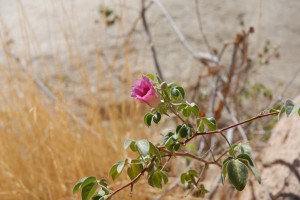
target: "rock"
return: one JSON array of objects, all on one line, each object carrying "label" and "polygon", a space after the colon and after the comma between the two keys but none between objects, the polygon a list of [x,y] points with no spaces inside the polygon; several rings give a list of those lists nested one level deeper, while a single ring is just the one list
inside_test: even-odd
[{"label": "rock", "polygon": [[[248,191],[243,192],[239,194],[240,199],[268,199],[289,200],[300,199],[300,117],[296,115],[289,117],[290,118],[285,117],[280,120],[273,130],[272,135],[268,142],[268,146],[261,152],[260,157],[262,161],[262,166],[260,167],[262,179],[262,184],[260,185],[253,182],[253,188],[249,187],[246,187]],[[298,96],[294,102],[300,103],[300,96]]]}]

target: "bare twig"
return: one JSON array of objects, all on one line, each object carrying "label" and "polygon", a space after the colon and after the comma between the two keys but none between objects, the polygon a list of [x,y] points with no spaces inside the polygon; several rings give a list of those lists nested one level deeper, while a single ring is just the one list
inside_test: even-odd
[{"label": "bare twig", "polygon": [[154,62],[156,70],[159,76],[163,81],[164,79],[163,75],[162,73],[159,64],[155,47],[153,43],[152,37],[146,18],[146,13],[145,0],[142,0],[142,4],[141,15],[144,29],[148,38],[148,42],[150,46]]},{"label": "bare twig", "polygon": [[202,35],[204,41],[211,55],[212,54],[213,54],[212,48],[211,47],[203,30],[202,22],[201,17],[199,5],[199,0],[195,0],[195,4],[196,4],[195,6],[197,18],[198,23],[200,31]]},{"label": "bare twig", "polygon": [[180,41],[186,49],[195,59],[200,60],[204,59],[205,60],[210,61],[214,63],[218,63],[218,61],[219,61],[217,57],[210,54],[211,53],[206,53],[197,51],[196,52],[188,42],[185,37],[172,18],[169,13],[163,5],[160,0],[152,0],[159,8],[165,16],[169,22],[171,26],[174,30],[178,37]]}]

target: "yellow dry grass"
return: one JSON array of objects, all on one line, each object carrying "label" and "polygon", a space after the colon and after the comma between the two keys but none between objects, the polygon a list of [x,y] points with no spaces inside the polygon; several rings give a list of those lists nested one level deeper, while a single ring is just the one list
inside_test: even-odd
[{"label": "yellow dry grass", "polygon": [[[19,60],[32,61],[30,46],[36,46],[37,52],[39,44],[35,37],[34,32],[27,24],[25,12],[20,11],[21,29],[25,31],[24,40],[27,45],[22,54],[17,55],[10,51],[10,44],[5,37],[1,37],[2,56],[6,59],[0,63],[1,84],[0,101],[0,200],[19,199],[26,199],[30,200],[41,199],[57,200],[62,199],[77,199],[79,195],[72,195],[72,188],[79,179],[85,176],[93,175],[99,178],[107,178],[110,167],[117,161],[126,157],[127,153],[123,149],[123,141],[127,138],[140,139],[145,137],[144,126],[141,126],[143,113],[142,108],[129,98],[132,79],[131,65],[125,48],[123,56],[126,65],[120,70],[107,70],[98,60],[99,55],[93,55],[95,59],[95,67],[92,71],[87,68],[86,58],[82,57],[80,53],[70,48],[69,56],[62,61],[58,52],[51,62],[55,64],[55,72],[48,76],[47,62],[49,61],[42,52],[38,52],[41,56],[40,63],[45,63],[40,79],[30,61],[23,63]],[[70,69],[76,71],[78,78],[71,77],[72,81],[66,87],[66,76],[60,73],[63,66],[62,62],[75,67]],[[143,199],[147,196],[138,186],[131,199]],[[97,75],[96,93],[91,91],[92,84],[88,75],[92,73]],[[123,175],[119,181],[113,182],[108,178],[108,182],[115,188],[129,180]],[[119,194],[115,199],[129,199],[131,191],[127,190]],[[119,76],[120,83],[116,85],[113,79],[107,77]],[[66,36],[66,42],[76,40],[76,36]],[[5,32],[5,21],[0,17],[2,31]],[[61,32],[69,32],[68,27],[63,26]],[[55,95],[55,100],[51,99],[49,92]],[[104,92],[108,96],[101,97]],[[111,56],[112,63],[114,64],[113,56]],[[96,45],[96,50],[100,47]],[[40,81],[43,85],[39,85]]]}]

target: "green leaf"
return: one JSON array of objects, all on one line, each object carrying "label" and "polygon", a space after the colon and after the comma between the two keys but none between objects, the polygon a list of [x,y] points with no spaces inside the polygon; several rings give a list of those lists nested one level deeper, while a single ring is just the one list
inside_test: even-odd
[{"label": "green leaf", "polygon": [[241,153],[245,154],[249,154],[247,155],[251,156],[252,151],[251,147],[247,144],[242,144],[240,145],[241,151]]},{"label": "green leaf", "polygon": [[173,147],[174,152],[175,151],[178,151],[180,147],[180,143],[178,142],[176,142]]},{"label": "green leaf", "polygon": [[223,165],[230,160],[234,158],[235,157],[229,156],[223,161]]},{"label": "green leaf", "polygon": [[290,112],[290,116],[298,112],[299,115],[300,111],[300,104],[296,105],[295,105],[291,113]]},{"label": "green leaf", "polygon": [[189,174],[193,176],[198,176],[197,172],[194,170],[192,169],[188,171]]},{"label": "green leaf", "polygon": [[198,106],[194,103],[191,103],[190,106],[191,111],[194,115],[196,118],[199,114],[199,110]]},{"label": "green leaf", "polygon": [[199,132],[204,132],[205,130],[204,124],[202,120],[203,119],[198,119],[196,120],[197,130]]},{"label": "green leaf", "polygon": [[136,141],[134,141],[130,144],[130,148],[133,152],[137,152],[138,151],[136,143]]},{"label": "green leaf", "polygon": [[215,119],[213,117],[207,118],[203,117],[202,120],[206,126],[207,126],[210,131],[213,131],[217,129],[217,127]]},{"label": "green leaf", "polygon": [[153,81],[155,80],[155,76],[152,74],[150,73],[146,75],[147,77]]},{"label": "green leaf", "polygon": [[175,88],[171,88],[171,96],[175,97],[179,97],[180,95],[180,91],[179,90]]},{"label": "green leaf", "polygon": [[167,142],[174,134],[173,132],[168,132],[165,136],[164,134],[163,144],[166,144]]},{"label": "green leaf", "polygon": [[187,107],[183,109],[183,112],[182,112],[185,117],[189,117],[191,115],[191,111],[190,107],[187,106]]},{"label": "green leaf", "polygon": [[252,172],[254,175],[257,181],[261,184],[261,177],[259,173],[255,167],[253,162],[252,161],[252,160],[248,154],[241,154],[237,156],[237,159],[244,163]]},{"label": "green leaf", "polygon": [[82,183],[81,188],[82,188],[91,183],[93,183],[97,181],[96,177],[94,176],[88,176],[90,177],[86,177],[86,178]]},{"label": "green leaf", "polygon": [[180,93],[183,99],[185,96],[185,92],[183,88],[179,86],[175,88],[178,90],[179,90]]},{"label": "green leaf", "polygon": [[148,141],[144,139],[142,140],[140,140],[136,142],[137,147],[142,155],[145,156],[147,155],[150,149],[150,145]]},{"label": "green leaf", "polygon": [[108,183],[107,185],[106,179],[102,178],[99,183],[101,186],[107,187]]},{"label": "green leaf", "polygon": [[294,103],[290,100],[287,100],[285,103],[284,108],[285,106],[285,112],[287,116],[291,116],[290,115],[292,112],[294,107]]},{"label": "green leaf", "polygon": [[228,162],[225,162],[222,167],[222,171],[221,176],[222,183],[224,186],[224,183],[226,178],[227,172],[227,168]]},{"label": "green leaf", "polygon": [[189,129],[184,123],[179,130],[178,132],[181,138],[186,138],[188,135]]},{"label": "green leaf", "polygon": [[179,112],[188,106],[187,105],[186,103],[183,103],[181,104],[177,107],[177,111]]},{"label": "green leaf", "polygon": [[180,177],[181,182],[183,185],[186,181],[187,173],[182,173]]},{"label": "green leaf", "polygon": [[157,158],[161,159],[161,155],[159,151],[156,147],[155,145],[150,142],[149,141],[150,147],[149,153],[153,155],[156,155]]},{"label": "green leaf", "polygon": [[123,146],[124,146],[124,149],[126,149],[134,142],[136,142],[134,140],[126,139]]},{"label": "green leaf", "polygon": [[235,188],[239,191],[242,191],[245,187],[247,183],[248,176],[248,172],[247,167],[243,163],[238,160],[230,160],[227,165],[228,177],[231,182]]},{"label": "green leaf", "polygon": [[156,113],[153,117],[153,119],[152,117],[153,121],[157,124],[161,119],[161,114],[160,113]]},{"label": "green leaf", "polygon": [[160,176],[161,176],[164,183],[165,185],[168,181],[168,177],[165,171],[160,171]]},{"label": "green leaf", "polygon": [[159,172],[155,172],[149,176],[148,181],[149,185],[153,187],[160,188],[162,188],[162,178]]},{"label": "green leaf", "polygon": [[121,173],[124,167],[127,162],[127,159],[123,161],[119,161],[114,164],[111,168],[109,173],[109,177],[110,175],[114,181]]},{"label": "green leaf", "polygon": [[127,172],[127,174],[131,180],[132,180],[138,176],[141,172],[143,169],[143,165],[139,163],[131,163],[130,167],[128,167]]},{"label": "green leaf", "polygon": [[144,123],[149,127],[151,124],[153,116],[153,114],[149,113],[147,113],[144,117]]},{"label": "green leaf", "polygon": [[232,146],[231,144],[229,151],[229,155],[233,156],[234,158],[234,153],[237,147],[239,147],[239,145],[237,144],[233,144]]},{"label": "green leaf", "polygon": [[82,188],[81,194],[82,200],[89,200],[95,193],[97,189],[98,185],[95,181],[94,183],[90,183],[86,185],[83,187]]},{"label": "green leaf", "polygon": [[73,194],[74,194],[80,189],[82,184],[86,179],[91,178],[89,177],[85,177],[81,179],[75,184],[75,186],[73,188]]}]

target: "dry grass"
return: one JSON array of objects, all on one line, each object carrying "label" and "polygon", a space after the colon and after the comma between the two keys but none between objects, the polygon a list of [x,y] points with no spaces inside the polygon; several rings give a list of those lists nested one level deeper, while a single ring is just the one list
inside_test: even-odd
[{"label": "dry grass", "polygon": [[[40,49],[36,47],[39,57],[36,65],[31,50],[32,46],[39,46],[39,42],[34,34],[34,29],[28,25],[26,14],[22,9],[22,3],[18,2],[21,9],[20,14],[21,30],[26,31],[24,38],[28,46],[22,49],[22,53],[18,54],[10,50],[9,34],[5,29],[8,21],[3,21],[0,15],[1,29],[7,35],[1,38],[4,60],[0,64],[1,83],[0,102],[0,200],[17,199],[47,199],[51,200],[68,199],[75,199],[71,192],[73,186],[80,178],[90,175],[107,178],[109,170],[113,163],[127,156],[122,146],[125,137],[139,139],[145,137],[144,127],[140,125],[142,121],[143,112],[134,101],[130,100],[129,94],[133,73],[129,67],[135,63],[128,62],[128,54],[126,48],[122,55],[125,65],[121,70],[109,69],[99,61],[99,54],[93,53],[88,60],[80,51],[70,48],[67,58],[62,59],[59,50],[54,54],[52,59],[47,58]],[[36,76],[40,76],[46,87],[56,96],[56,100],[52,101],[42,88],[36,82]],[[135,191],[134,199],[142,199],[146,196],[141,189]],[[66,35],[65,42],[77,40],[75,34],[71,36]],[[127,180],[124,175],[119,182],[112,183],[114,188]],[[121,193],[117,198],[124,199],[130,195],[127,189],[125,193]],[[61,26],[61,32],[70,32],[67,26]],[[116,65],[113,54],[110,58],[112,64]],[[99,49],[97,42],[94,49]],[[93,62],[93,69],[88,67]],[[67,67],[67,71],[63,70]]]}]

